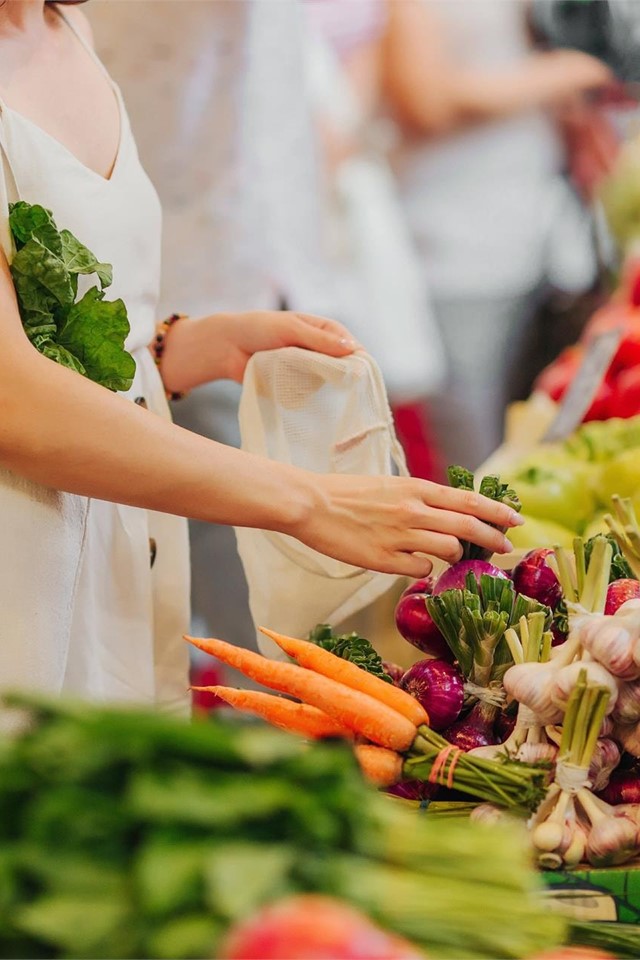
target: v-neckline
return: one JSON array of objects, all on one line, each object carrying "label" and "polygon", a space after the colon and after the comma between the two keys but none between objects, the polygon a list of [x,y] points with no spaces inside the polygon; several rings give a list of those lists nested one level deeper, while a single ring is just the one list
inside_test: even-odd
[{"label": "v-neckline", "polygon": [[108,177],[102,174],[82,161],[64,142],[22,113],[12,108],[0,96],[0,113],[5,112],[23,122],[52,143],[81,169],[94,178],[106,184],[112,184],[118,171],[123,152],[125,133],[125,113],[123,100],[119,87],[113,80],[93,49],[70,22],[64,12],[54,4],[52,9],[83,49],[86,54],[101,71],[112,92],[117,104],[119,128],[117,148]]},{"label": "v-neckline", "polygon": [[11,107],[4,100],[0,101],[0,112],[6,113],[22,122],[53,144],[82,170],[92,177],[108,185],[112,184],[120,167],[123,153],[125,134],[125,123],[122,97],[116,84],[107,78],[110,83],[118,105],[119,121],[119,137],[117,149],[109,176],[105,176],[84,162],[62,141],[25,115]]}]

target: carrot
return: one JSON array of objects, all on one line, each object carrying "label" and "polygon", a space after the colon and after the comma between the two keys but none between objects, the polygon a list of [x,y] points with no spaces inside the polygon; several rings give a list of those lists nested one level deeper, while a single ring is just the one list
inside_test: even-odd
[{"label": "carrot", "polygon": [[213,693],[235,708],[261,717],[273,725],[292,732],[315,738],[334,737],[353,738],[352,730],[339,724],[324,712],[312,706],[262,692],[215,685],[203,687],[192,687],[193,690],[200,690]]},{"label": "carrot", "polygon": [[388,787],[400,781],[402,777],[402,757],[394,751],[379,746],[360,744],[354,747],[356,756],[363,774],[371,783],[381,787]]},{"label": "carrot", "polygon": [[237,647],[218,639],[201,639],[184,636],[188,642],[240,671],[245,675],[270,688],[291,695],[325,712],[340,724],[361,735],[366,739],[385,747],[403,752],[409,748],[417,734],[416,726],[391,708],[368,695],[294,664],[268,660],[256,653]]},{"label": "carrot", "polygon": [[285,652],[302,666],[339,682],[353,689],[372,696],[404,716],[417,726],[430,723],[427,713],[417,700],[403,690],[372,675],[355,664],[343,659],[311,642],[284,636],[266,628],[260,627],[260,631],[271,639]]}]

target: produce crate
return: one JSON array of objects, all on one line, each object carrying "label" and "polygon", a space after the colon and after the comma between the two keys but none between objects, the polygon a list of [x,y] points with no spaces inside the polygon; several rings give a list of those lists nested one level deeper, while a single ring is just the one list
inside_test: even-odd
[{"label": "produce crate", "polygon": [[[543,872],[543,878],[546,885],[549,905],[576,919],[592,921],[616,921],[622,923],[640,924],[640,861],[614,868],[596,869],[585,866],[569,871]],[[637,948],[640,957],[640,941]]]}]

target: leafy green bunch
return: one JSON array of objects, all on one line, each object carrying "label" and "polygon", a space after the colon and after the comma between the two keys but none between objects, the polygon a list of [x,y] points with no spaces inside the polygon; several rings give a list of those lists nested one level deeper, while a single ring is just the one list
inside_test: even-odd
[{"label": "leafy green bunch", "polygon": [[[135,374],[136,362],[123,346],[130,329],[125,305],[121,299],[105,301],[105,290],[112,282],[111,264],[103,263],[67,230],[58,230],[50,210],[21,201],[10,206],[9,225],[16,249],[10,268],[16,292],[21,319],[27,336],[36,349],[46,357],[114,391],[130,389]],[[96,274],[99,285],[91,287],[78,301],[78,276]]]},{"label": "leafy green bunch", "polygon": [[[521,503],[516,493],[507,483],[503,483],[498,476],[489,475],[482,478],[479,488],[479,493],[490,499],[507,505],[517,512],[521,511]],[[472,472],[462,466],[454,465],[448,468],[448,481],[450,486],[458,489],[471,491],[475,490],[475,478]],[[489,560],[493,552],[469,541],[460,540],[463,551],[462,559],[471,560],[478,559]],[[501,532],[506,533],[506,527],[500,527]]]},{"label": "leafy green bunch", "polygon": [[382,660],[370,642],[354,632],[337,636],[333,634],[331,626],[327,624],[318,624],[310,633],[309,640],[317,645],[339,657],[355,664],[362,669],[383,680],[393,684],[392,679],[384,669]]},{"label": "leafy green bunch", "polygon": [[350,748],[340,741],[313,744],[258,723],[233,723],[218,718],[190,723],[140,710],[99,708],[23,695],[10,700],[30,716],[29,729],[13,741],[0,741],[0,957],[184,960],[217,956],[228,926],[252,916],[263,905],[293,893],[319,893],[341,898],[374,918],[382,927],[411,939],[430,957],[446,960],[530,957],[562,941],[566,923],[537,902],[538,882],[530,866],[524,831],[425,818],[378,794],[363,781]]},{"label": "leafy green bunch", "polygon": [[544,617],[543,632],[550,627],[551,611],[539,602],[516,592],[511,580],[483,574],[478,581],[473,572],[468,572],[464,589],[452,589],[426,599],[427,609],[455,656],[465,677],[480,686],[486,687],[491,683],[501,681],[505,671],[513,662],[504,634],[510,628],[520,631],[523,618],[528,621],[534,615],[540,614]]}]

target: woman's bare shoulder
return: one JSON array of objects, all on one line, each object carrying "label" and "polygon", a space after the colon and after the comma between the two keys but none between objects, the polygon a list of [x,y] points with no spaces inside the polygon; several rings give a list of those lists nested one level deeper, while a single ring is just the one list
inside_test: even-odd
[{"label": "woman's bare shoulder", "polygon": [[71,4],[58,4],[57,9],[61,11],[69,22],[88,43],[92,47],[94,47],[94,37],[92,28],[88,17],[78,6]]}]

